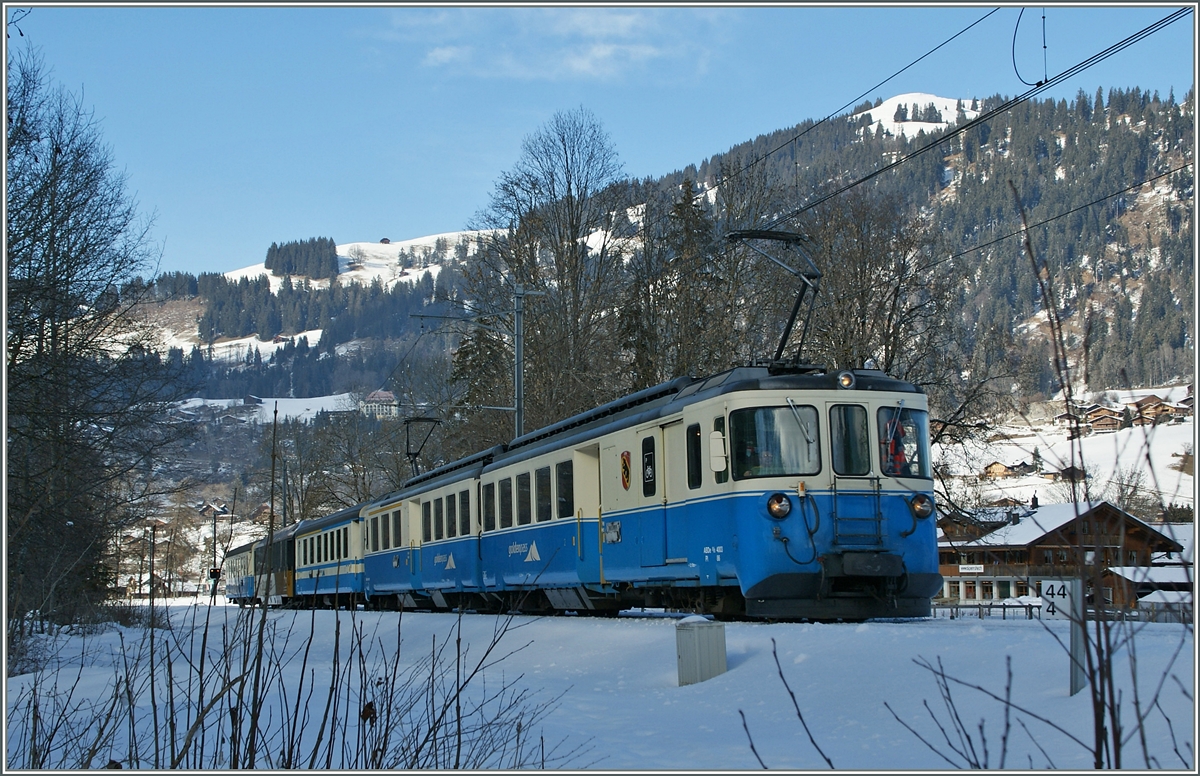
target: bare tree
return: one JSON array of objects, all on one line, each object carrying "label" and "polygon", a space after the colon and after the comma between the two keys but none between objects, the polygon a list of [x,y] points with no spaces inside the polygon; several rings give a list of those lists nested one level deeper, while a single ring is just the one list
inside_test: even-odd
[{"label": "bare tree", "polygon": [[487,208],[478,215],[472,228],[488,230],[488,240],[463,273],[472,313],[490,315],[489,324],[500,331],[473,335],[459,351],[456,361],[457,375],[468,379],[468,402],[478,405],[498,405],[511,397],[497,381],[502,370],[494,369],[500,353],[511,353],[513,290],[518,285],[544,294],[531,300],[525,311],[526,406],[531,428],[588,408],[620,392],[618,339],[615,315],[624,256],[622,247],[612,234],[612,218],[625,203],[618,158],[610,139],[594,115],[583,108],[556,113],[544,126],[523,141],[521,155],[513,169],[500,176]]},{"label": "bare tree", "polygon": [[887,374],[921,385],[929,394],[932,413],[940,420],[934,439],[968,437],[982,419],[1001,405],[1018,370],[1012,360],[1008,337],[997,335],[972,343],[961,311],[964,266],[944,254],[936,226],[909,212],[901,201],[874,193],[855,190],[809,213],[802,230],[813,239],[814,259],[823,274],[811,338],[810,359],[834,368],[860,367],[870,358]]},{"label": "bare tree", "polygon": [[[157,251],[150,239],[150,219],[141,218],[92,116],[77,95],[51,87],[38,54],[28,50],[11,54],[8,62],[7,237],[7,505],[8,613],[19,618],[32,611],[46,617],[72,619],[104,598],[115,568],[105,556],[119,528],[140,518],[160,493],[154,475],[154,462],[181,437],[183,430],[164,423],[163,405],[186,390],[154,351],[155,344],[134,313],[141,299],[128,289],[146,286],[131,282],[153,268]],[[22,628],[10,619],[10,637]]]}]

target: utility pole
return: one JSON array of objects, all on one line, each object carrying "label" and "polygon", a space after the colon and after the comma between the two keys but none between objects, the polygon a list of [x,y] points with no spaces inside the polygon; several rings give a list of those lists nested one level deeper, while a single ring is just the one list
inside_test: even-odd
[{"label": "utility pole", "polygon": [[[513,289],[514,304],[513,311],[514,361],[514,406],[510,407],[483,406],[477,409],[490,409],[514,412],[514,439],[524,434],[524,398],[523,394],[524,348],[523,322],[524,308],[524,298],[531,296],[544,296],[546,292],[527,290],[523,284],[516,283]],[[413,315],[417,318],[434,318],[469,323],[503,335],[507,333],[502,330],[479,322],[481,316],[459,317],[428,315]]]},{"label": "utility pole", "polygon": [[544,296],[544,292],[526,290],[522,284],[515,284],[514,289],[514,349],[515,353],[514,366],[515,420],[515,438],[522,436],[524,432],[524,406],[523,383],[524,357],[523,353],[524,345],[523,324],[524,296]]}]

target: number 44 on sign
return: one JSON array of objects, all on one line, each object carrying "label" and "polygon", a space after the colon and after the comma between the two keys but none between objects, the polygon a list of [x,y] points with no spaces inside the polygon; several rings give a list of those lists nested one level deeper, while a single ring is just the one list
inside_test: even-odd
[{"label": "number 44 on sign", "polygon": [[1070,619],[1073,611],[1071,597],[1072,585],[1067,582],[1059,580],[1045,580],[1042,585],[1041,596],[1043,600],[1042,613],[1043,617],[1050,617],[1056,619]]}]

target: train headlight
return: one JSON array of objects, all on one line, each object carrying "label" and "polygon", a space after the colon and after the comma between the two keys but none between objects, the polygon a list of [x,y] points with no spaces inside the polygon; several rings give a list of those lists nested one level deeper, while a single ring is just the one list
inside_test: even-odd
[{"label": "train headlight", "polygon": [[856,380],[854,374],[849,371],[841,371],[837,377],[837,381],[840,388],[847,389],[851,389],[855,387]]},{"label": "train headlight", "polygon": [[924,518],[928,517],[933,513],[934,507],[933,500],[924,494],[916,494],[909,502],[909,506],[915,517],[920,518]]},{"label": "train headlight", "polygon": [[786,517],[791,512],[791,502],[785,494],[781,493],[775,493],[768,498],[767,503],[767,511],[773,518],[782,519]]}]

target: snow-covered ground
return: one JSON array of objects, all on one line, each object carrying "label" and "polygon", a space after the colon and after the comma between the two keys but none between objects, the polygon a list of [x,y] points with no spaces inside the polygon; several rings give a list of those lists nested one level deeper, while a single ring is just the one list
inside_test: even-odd
[{"label": "snow-covered ground", "polygon": [[[1083,770],[1091,767],[1092,710],[1088,691],[1069,694],[1068,622],[970,617],[856,624],[724,624],[728,672],[697,684],[678,686],[675,619],[659,616],[594,619],[567,617],[519,617],[502,642],[500,654],[521,648],[485,671],[489,689],[506,679],[531,693],[529,705],[557,700],[551,713],[522,735],[583,748],[580,755],[558,767],[682,771],[759,769],[746,729],[763,764],[775,769],[827,769],[818,747],[837,769],[930,771],[966,765],[937,730],[942,724],[956,747],[960,745],[933,674],[920,664],[943,667],[946,675],[981,689],[950,683],[950,694],[976,754],[994,768]],[[1126,741],[1124,767],[1190,770],[1195,766],[1193,643],[1192,629],[1170,624],[1142,624],[1127,632],[1136,648],[1137,696],[1131,677],[1130,645],[1122,646],[1113,663]],[[403,637],[396,671],[403,672],[428,656],[432,645],[454,639],[455,615],[427,613],[311,612],[271,611],[269,620],[291,636],[282,684],[294,693],[301,679],[299,651],[310,644],[308,685],[318,689],[311,704],[310,735],[319,721],[333,657],[335,620],[341,619],[341,660],[347,660],[351,625],[359,625],[372,647],[366,686],[384,669],[373,658],[394,655],[398,623]],[[61,687],[80,677],[76,698],[111,698],[111,683],[142,636],[137,631],[112,632],[61,641]],[[174,636],[197,649],[208,598],[194,606],[185,599],[173,605]],[[498,617],[468,614],[462,618],[462,635],[472,664],[492,636]],[[7,679],[8,741],[19,740],[30,717],[14,707],[36,676],[24,675]],[[212,612],[210,651],[240,610],[220,604]],[[138,724],[149,751],[151,716],[146,685],[139,685]],[[1149,762],[1134,731],[1135,700],[1148,715],[1145,739]],[[1007,661],[1011,661],[1011,718],[994,696],[1005,697]],[[346,697],[354,732],[364,698]],[[98,762],[125,759],[121,745],[101,751]],[[779,673],[790,687],[816,746],[808,738]],[[279,704],[271,700],[262,717],[278,724]],[[175,679],[186,693],[186,663],[178,660]],[[163,673],[159,673],[160,725],[165,723]],[[929,750],[897,717],[934,745],[940,753]],[[124,719],[116,737],[126,735]]]},{"label": "snow-covered ground", "polygon": [[[296,343],[302,338],[306,338],[310,346],[316,346],[320,341],[323,329],[313,329],[290,336],[276,339],[260,340],[257,335],[227,339],[223,338],[214,342],[211,347],[211,360],[215,362],[242,362],[256,350],[265,363],[279,350],[285,347],[289,341]],[[181,349],[186,356],[197,342],[198,338],[196,332],[182,333],[166,330],[161,335],[165,346]],[[209,348],[201,345],[205,350],[205,355],[210,356]]]},{"label": "snow-covered ground", "polygon": [[[256,407],[256,411],[250,420],[263,424],[272,424],[277,408],[279,421],[288,420],[310,422],[321,412],[333,412],[357,409],[356,395],[352,393],[343,393],[334,395],[306,398],[260,398],[260,403]],[[192,398],[179,403],[180,409],[191,410],[206,406],[226,409],[236,406],[244,406],[244,399],[212,399]]]}]

